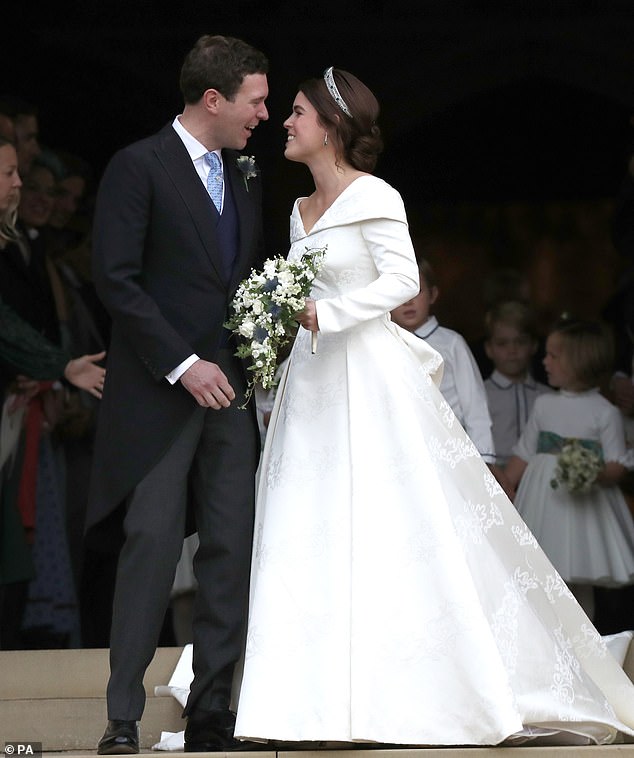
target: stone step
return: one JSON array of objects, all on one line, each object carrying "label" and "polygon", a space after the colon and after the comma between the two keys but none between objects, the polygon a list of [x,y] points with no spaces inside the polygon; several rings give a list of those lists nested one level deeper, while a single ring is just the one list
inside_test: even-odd
[{"label": "stone step", "polygon": [[[540,747],[437,747],[410,749],[354,749],[354,758],[634,758],[634,745],[610,745],[604,746],[574,747],[570,746]],[[348,750],[307,750],[216,753],[206,754],[234,758],[247,757],[252,758],[347,758]],[[95,752],[83,752],[48,753],[44,752],[41,758],[95,758]],[[159,758],[163,755],[167,758],[191,758],[191,753],[172,752],[166,753],[152,751],[153,758]],[[149,752],[142,750],[141,754]]]},{"label": "stone step", "polygon": [[[11,741],[41,741],[44,751],[94,751],[105,727],[107,716],[105,692],[109,671],[108,650],[103,649],[66,650],[0,651],[0,747]],[[161,739],[161,731],[181,731],[185,723],[181,717],[182,708],[174,697],[168,696],[155,697],[154,686],[168,684],[183,648],[158,648],[144,678],[147,700],[142,722],[141,737],[143,749],[148,750]]]},{"label": "stone step", "polygon": [[[0,701],[0,731],[3,747],[5,742],[41,742],[44,751],[94,751],[105,728],[107,718],[105,698],[44,698]],[[148,697],[141,728],[142,748],[148,751],[161,739],[161,731],[181,731],[186,723],[180,718],[182,709],[173,697]]]},{"label": "stone step", "polygon": [[[105,649],[67,649],[54,650],[0,651],[0,700],[13,699],[28,699],[44,697],[100,697],[104,695],[109,673],[109,651]],[[144,681],[148,695],[153,694],[153,686],[167,684],[182,653],[182,647],[164,647],[158,649],[146,673]]]},{"label": "stone step", "polygon": [[[7,742],[42,742],[44,758],[93,758],[106,721],[105,689],[108,676],[108,650],[77,650],[25,651],[0,651],[0,748]],[[480,747],[442,747],[390,749],[354,749],[354,758],[454,758],[461,756],[468,758],[634,758],[634,743],[605,746],[579,747],[566,746]],[[185,723],[181,717],[182,708],[172,696],[154,696],[154,687],[168,684],[183,648],[158,648],[144,680],[148,700],[141,724],[141,753],[150,753],[152,746],[160,740],[162,731],[181,731]],[[315,749],[307,744],[304,749],[265,751],[224,754],[236,758],[241,755],[265,758],[300,758],[345,758],[348,749]],[[631,677],[634,667],[634,652],[631,645],[625,664],[626,670]],[[174,758],[184,758],[185,754],[177,752],[159,753],[154,754]]]}]

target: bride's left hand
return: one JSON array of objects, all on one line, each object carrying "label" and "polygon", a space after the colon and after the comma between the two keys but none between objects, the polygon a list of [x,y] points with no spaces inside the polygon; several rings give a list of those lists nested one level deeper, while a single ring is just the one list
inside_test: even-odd
[{"label": "bride's left hand", "polygon": [[305,302],[305,306],[303,310],[295,314],[295,318],[307,331],[315,332],[319,331],[319,326],[317,316],[315,301],[308,297]]}]

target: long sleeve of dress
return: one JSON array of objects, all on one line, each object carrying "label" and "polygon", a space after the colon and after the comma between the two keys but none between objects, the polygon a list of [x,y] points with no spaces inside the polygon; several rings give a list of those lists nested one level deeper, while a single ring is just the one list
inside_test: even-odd
[{"label": "long sleeve of dress", "polygon": [[386,313],[415,296],[419,290],[419,276],[412,243],[405,222],[382,218],[363,221],[360,227],[367,249],[376,267],[378,277],[366,286],[345,293],[337,297],[318,300],[316,305],[320,331],[325,333],[341,331]]}]

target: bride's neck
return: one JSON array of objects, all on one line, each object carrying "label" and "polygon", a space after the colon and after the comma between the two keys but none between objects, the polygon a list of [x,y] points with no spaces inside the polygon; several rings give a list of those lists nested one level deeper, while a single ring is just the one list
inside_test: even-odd
[{"label": "bride's neck", "polygon": [[321,166],[312,168],[312,173],[315,186],[314,198],[321,203],[328,206],[339,194],[348,187],[350,183],[364,173],[347,164],[336,166],[332,164],[327,164]]}]

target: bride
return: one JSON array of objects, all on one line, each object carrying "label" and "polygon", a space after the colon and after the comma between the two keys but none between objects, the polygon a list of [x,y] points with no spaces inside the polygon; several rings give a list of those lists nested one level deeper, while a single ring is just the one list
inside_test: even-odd
[{"label": "bride", "polygon": [[[394,325],[388,312],[419,292],[418,271],[399,192],[372,174],[381,145],[376,98],[354,75],[330,67],[322,77],[302,84],[287,122],[286,158],[308,165],[315,183],[314,193],[295,202],[291,218],[291,258],[299,258],[307,248],[327,248],[325,262],[299,320],[302,325],[280,382],[263,454],[256,521],[247,645],[235,732],[237,738],[254,740],[360,742],[420,745],[497,744],[507,740],[558,734],[567,743],[610,743],[634,725],[634,688],[509,501],[438,390],[443,360],[425,342]],[[318,334],[317,351],[311,351],[311,333]]]}]

